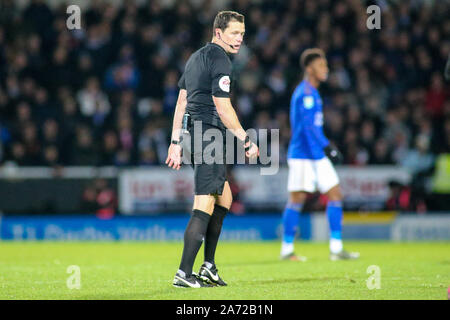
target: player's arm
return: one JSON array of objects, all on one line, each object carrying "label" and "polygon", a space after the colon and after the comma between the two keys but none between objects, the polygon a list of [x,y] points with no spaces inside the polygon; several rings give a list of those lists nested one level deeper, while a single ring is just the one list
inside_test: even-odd
[{"label": "player's arm", "polygon": [[329,141],[328,141],[320,127],[321,123],[317,123],[323,121],[323,119],[316,118],[316,111],[315,104],[313,96],[307,95],[305,96],[300,96],[299,99],[298,104],[301,111],[301,115],[300,118],[302,123],[301,124],[304,128],[309,141],[314,144],[319,145],[323,149],[329,145]]},{"label": "player's arm", "polygon": [[304,126],[307,137],[310,142],[317,145],[322,149],[323,149],[326,155],[333,163],[337,164],[342,161],[342,156],[338,150],[331,145],[329,141],[324,134],[322,129],[323,117],[317,118],[314,103],[314,98],[311,96],[303,96],[300,105],[302,112],[302,125]]},{"label": "player's arm", "polygon": [[187,101],[187,93],[186,89],[180,89],[176,105],[173,121],[172,132],[171,137],[171,141],[168,152],[168,155],[165,163],[170,167],[174,169],[179,170],[181,166],[181,162],[182,150],[180,143],[180,135],[182,124],[182,119],[186,109]]},{"label": "player's arm", "polygon": [[255,144],[250,141],[245,131],[242,127],[235,111],[231,103],[230,98],[226,97],[218,97],[212,96],[213,101],[219,116],[225,127],[231,131],[239,140],[243,141],[246,152],[247,157],[253,157],[257,156],[259,152],[258,148]]}]

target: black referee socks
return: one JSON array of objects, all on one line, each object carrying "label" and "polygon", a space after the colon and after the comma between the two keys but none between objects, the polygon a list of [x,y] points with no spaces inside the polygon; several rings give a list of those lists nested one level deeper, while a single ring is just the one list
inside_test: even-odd
[{"label": "black referee socks", "polygon": [[227,208],[217,205],[215,205],[213,213],[210,219],[206,233],[205,242],[204,253],[205,257],[204,261],[214,264],[215,253],[217,245],[220,235],[223,223],[224,218],[228,212]]},{"label": "black referee socks", "polygon": [[197,254],[201,246],[205,236],[211,216],[207,213],[200,210],[195,209],[186,228],[184,235],[184,246],[183,250],[182,257],[179,269],[185,272],[187,276],[191,276],[194,262]]}]

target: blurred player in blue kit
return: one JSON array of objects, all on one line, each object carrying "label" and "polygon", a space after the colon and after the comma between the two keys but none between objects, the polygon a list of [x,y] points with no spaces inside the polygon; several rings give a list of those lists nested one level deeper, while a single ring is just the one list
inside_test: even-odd
[{"label": "blurred player in blue kit", "polygon": [[333,147],[323,133],[323,123],[322,100],[317,89],[321,83],[327,80],[329,70],[324,52],[320,49],[312,48],[304,51],[300,58],[300,63],[304,73],[304,79],[296,88],[291,98],[290,113],[291,130],[292,134],[287,155],[289,171],[287,188],[289,193],[289,198],[283,214],[283,234],[281,252],[281,259],[301,261],[305,261],[306,257],[298,256],[294,253],[294,241],[299,222],[299,214],[301,213],[308,193],[317,191],[328,196],[326,212],[329,224],[330,234],[329,247],[331,260],[357,259],[360,253],[348,252],[343,249],[342,234],[342,196],[339,185],[339,179],[333,165],[339,163],[342,157],[339,151]]}]

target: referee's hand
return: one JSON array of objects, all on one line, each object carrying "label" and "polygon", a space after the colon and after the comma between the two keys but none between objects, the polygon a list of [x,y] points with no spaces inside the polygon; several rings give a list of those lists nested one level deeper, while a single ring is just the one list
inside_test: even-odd
[{"label": "referee's hand", "polygon": [[259,149],[257,145],[255,143],[251,142],[250,142],[251,144],[250,149],[245,153],[248,158],[251,159],[255,158],[259,156]]},{"label": "referee's hand", "polygon": [[168,166],[170,168],[172,168],[176,170],[179,170],[181,166],[181,162],[182,150],[181,146],[176,144],[171,144],[168,150],[168,154],[167,158],[165,162]]}]

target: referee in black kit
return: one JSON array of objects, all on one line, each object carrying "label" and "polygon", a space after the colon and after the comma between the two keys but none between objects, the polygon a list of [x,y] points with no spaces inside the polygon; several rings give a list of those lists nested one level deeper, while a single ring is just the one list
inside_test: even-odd
[{"label": "referee in black kit", "polygon": [[[184,246],[180,265],[172,283],[176,287],[197,288],[216,285],[221,286],[228,285],[219,277],[215,262],[215,253],[222,226],[223,220],[232,203],[232,194],[226,178],[226,162],[203,163],[202,156],[205,146],[202,135],[206,130],[213,129],[220,130],[225,140],[226,134],[226,128],[230,130],[244,146],[248,158],[256,158],[259,153],[257,145],[252,143],[240,123],[230,100],[230,79],[232,66],[228,54],[236,54],[240,49],[245,31],[244,16],[236,12],[230,11],[220,11],[214,20],[212,41],[192,54],[186,64],[184,73],[179,82],[180,90],[174,116],[171,141],[166,162],[169,167],[180,170],[182,160],[182,149],[180,137],[183,122],[197,125],[200,121],[202,127],[201,136],[194,136],[194,129],[191,124],[188,129],[191,136],[194,173],[195,192],[193,208],[193,212],[184,234]],[[192,268],[197,254],[202,244],[204,239],[204,262],[201,267],[198,274],[193,273]],[[223,148],[220,156],[224,161],[226,152],[224,143],[219,142]],[[201,150],[193,150],[196,142],[202,146]]]}]

